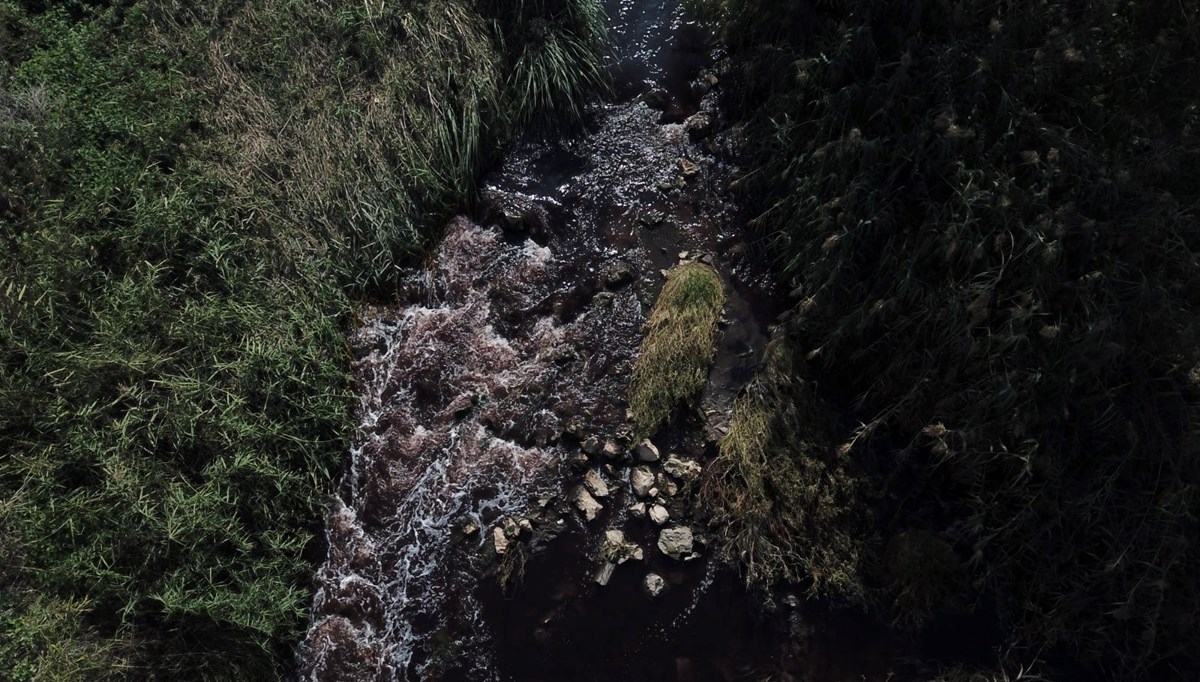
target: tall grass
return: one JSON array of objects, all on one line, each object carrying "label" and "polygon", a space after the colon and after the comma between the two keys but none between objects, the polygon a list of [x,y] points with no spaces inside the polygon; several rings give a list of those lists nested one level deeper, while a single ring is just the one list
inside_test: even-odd
[{"label": "tall grass", "polygon": [[768,344],[759,374],[736,400],[729,430],[720,440],[717,459],[707,468],[700,497],[713,514],[725,554],[744,567],[748,583],[766,587],[780,581],[810,581],[809,593],[857,602],[865,598],[863,577],[873,533],[864,501],[864,482],[844,451],[833,445],[833,416],[821,408],[810,386],[801,379],[798,359],[786,338],[776,337]]},{"label": "tall grass", "polygon": [[[4,679],[267,679],[283,673],[308,607],[316,530],[349,436],[353,401],[343,329],[357,294],[385,294],[398,266],[420,253],[448,212],[468,201],[477,175],[521,121],[533,119],[507,78],[518,58],[503,19],[516,11],[448,0],[333,5],[252,0],[205,3],[115,2],[21,4],[0,0],[0,674]],[[576,35],[564,16],[545,15],[558,34]],[[583,74],[572,92],[586,92]]]},{"label": "tall grass", "polygon": [[952,544],[971,567],[974,582],[1000,595],[1017,639],[1036,649],[1057,647],[1107,679],[1134,679],[1197,670],[1197,549],[1197,329],[1200,180],[1200,10],[1190,3],[919,1],[848,0],[813,5],[769,0],[706,2],[718,15],[740,71],[730,79],[754,149],[752,169],[743,182],[762,209],[756,224],[774,245],[782,280],[792,286],[789,337],[805,352],[828,398],[860,420],[852,452],[884,485],[878,511],[889,528],[927,527]]},{"label": "tall grass", "polygon": [[666,283],[650,314],[646,334],[632,372],[629,399],[636,430],[640,437],[650,436],[667,421],[678,407],[694,399],[705,384],[715,354],[714,339],[717,322],[723,308],[726,296],[720,276],[707,264],[693,262],[677,266],[668,273]]}]

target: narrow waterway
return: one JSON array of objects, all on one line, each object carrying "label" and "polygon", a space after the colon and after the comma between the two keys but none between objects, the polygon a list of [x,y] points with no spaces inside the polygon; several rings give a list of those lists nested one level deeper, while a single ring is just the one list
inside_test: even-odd
[{"label": "narrow waterway", "polygon": [[[429,267],[408,273],[399,301],[362,310],[360,326],[351,340],[362,399],[359,430],[326,532],[327,556],[318,573],[311,625],[302,644],[300,676],[313,680],[759,680],[787,667],[815,680],[876,678],[883,670],[859,651],[839,659],[815,652],[816,633],[801,650],[786,633],[805,626],[795,599],[767,616],[712,556],[688,486],[663,503],[673,523],[693,526],[698,547],[692,560],[671,559],[656,548],[657,524],[632,512],[628,461],[581,455],[583,441],[628,443],[627,389],[646,317],[670,267],[700,259],[720,271],[730,293],[718,340],[718,355],[697,414],[654,439],[661,450],[702,465],[710,459],[736,393],[753,373],[773,315],[765,258],[747,246],[737,207],[728,194],[734,138],[721,127],[717,99],[721,85],[705,31],[684,21],[678,0],[606,2],[612,26],[614,97],[591,108],[585,131],[562,139],[531,138],[518,144],[485,181],[477,215],[455,217]],[[620,530],[643,558],[622,563],[603,581],[596,580],[606,530]],[[587,472],[607,483],[596,518],[587,521],[573,503],[572,493]],[[652,598],[643,586],[650,572],[662,578],[664,590]],[[494,529],[509,528],[502,557]]]}]

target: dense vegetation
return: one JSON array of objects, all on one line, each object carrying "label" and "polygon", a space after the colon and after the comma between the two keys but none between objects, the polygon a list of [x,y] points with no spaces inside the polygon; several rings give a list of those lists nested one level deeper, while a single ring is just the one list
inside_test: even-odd
[{"label": "dense vegetation", "polygon": [[[1200,673],[1198,498],[1200,368],[1196,335],[1200,277],[1200,8],[1191,2],[896,0],[729,0],[694,3],[720,22],[735,65],[733,103],[751,147],[745,187],[761,210],[756,224],[772,243],[793,302],[784,329],[819,393],[862,426],[844,429],[834,440],[870,476],[873,513],[882,536],[858,580],[901,621],[917,624],[957,603],[969,606],[994,599],[1020,660],[1037,656],[1103,679],[1195,679]],[[794,529],[776,519],[758,530],[803,572],[821,568],[814,557],[791,551]],[[823,488],[768,488],[777,508],[805,508]],[[854,564],[852,543],[840,565]]]},{"label": "dense vegetation", "polygon": [[212,678],[261,679],[279,674],[302,625],[322,505],[349,435],[352,402],[343,332],[356,297],[386,290],[398,264],[419,255],[449,211],[467,201],[480,167],[519,124],[577,115],[585,93],[599,84],[600,12],[591,0],[346,2],[94,0],[0,3],[0,679]]},{"label": "dense vegetation", "polygon": [[694,400],[705,384],[715,354],[714,337],[726,297],[723,281],[713,268],[701,262],[688,262],[675,267],[667,273],[667,280],[652,309],[646,325],[646,334],[632,371],[629,400],[635,427],[639,437],[652,435],[667,422],[678,407]]}]

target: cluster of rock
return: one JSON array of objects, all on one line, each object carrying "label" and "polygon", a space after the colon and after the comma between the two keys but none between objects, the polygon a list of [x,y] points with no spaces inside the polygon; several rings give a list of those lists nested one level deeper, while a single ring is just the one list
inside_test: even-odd
[{"label": "cluster of rock", "polygon": [[[606,503],[615,508],[622,503],[630,516],[647,521],[659,530],[654,545],[661,554],[674,560],[688,561],[699,557],[697,537],[688,523],[687,502],[680,493],[691,488],[700,477],[703,468],[695,460],[671,453],[664,459],[658,447],[650,440],[642,440],[629,448],[593,437],[582,442],[578,466],[584,469],[578,485],[570,491],[570,500],[585,522],[597,521],[606,508]],[[608,529],[599,550],[603,562],[594,579],[602,586],[608,583],[618,565],[630,560],[642,560],[644,549],[628,539],[622,530]],[[654,572],[645,577],[643,586],[647,594],[655,596],[665,588],[665,580]]]}]

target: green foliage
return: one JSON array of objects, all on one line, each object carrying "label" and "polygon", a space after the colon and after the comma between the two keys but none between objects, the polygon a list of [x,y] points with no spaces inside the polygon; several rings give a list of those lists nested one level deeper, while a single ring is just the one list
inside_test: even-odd
[{"label": "green foliage", "polygon": [[772,240],[794,297],[788,332],[809,357],[828,397],[843,403],[864,425],[854,436],[856,456],[905,490],[884,490],[908,502],[884,512],[902,527],[939,517],[949,541],[969,550],[974,577],[1006,598],[1020,640],[1035,647],[1060,646],[1114,679],[1132,679],[1170,668],[1195,672],[1200,598],[1194,578],[1200,568],[1194,520],[1198,511],[1196,307],[1200,273],[1200,12],[1193,3],[919,1],[845,0],[814,5],[773,0],[727,0],[717,9],[740,72],[731,78],[753,148],[754,166],[743,183],[765,209],[756,223]]},{"label": "green foliage", "polygon": [[714,334],[726,297],[721,277],[709,266],[698,262],[684,264],[672,269],[647,323],[647,332],[632,372],[629,400],[636,429],[640,436],[651,435],[668,420],[678,406],[693,399],[705,384],[714,354]]},{"label": "green foliage", "polygon": [[503,22],[467,2],[350,3],[335,11],[327,4],[253,0],[210,3],[64,2],[29,5],[0,0],[0,542],[0,677],[15,679],[264,679],[281,675],[308,607],[315,532],[351,427],[352,394],[343,332],[353,304],[348,292],[384,289],[398,266],[419,253],[449,211],[467,201],[482,164],[519,121],[533,119],[504,75],[515,59],[504,46]]},{"label": "green foliage", "polygon": [[861,570],[871,552],[871,520],[864,505],[864,481],[854,469],[845,448],[835,448],[832,439],[832,415],[823,410],[809,386],[800,379],[796,358],[786,339],[778,337],[769,342],[760,372],[736,401],[729,431],[721,438],[717,459],[708,467],[700,497],[713,513],[725,554],[745,566],[748,583],[768,586],[777,581],[811,580],[810,593],[858,602],[866,595]]}]

